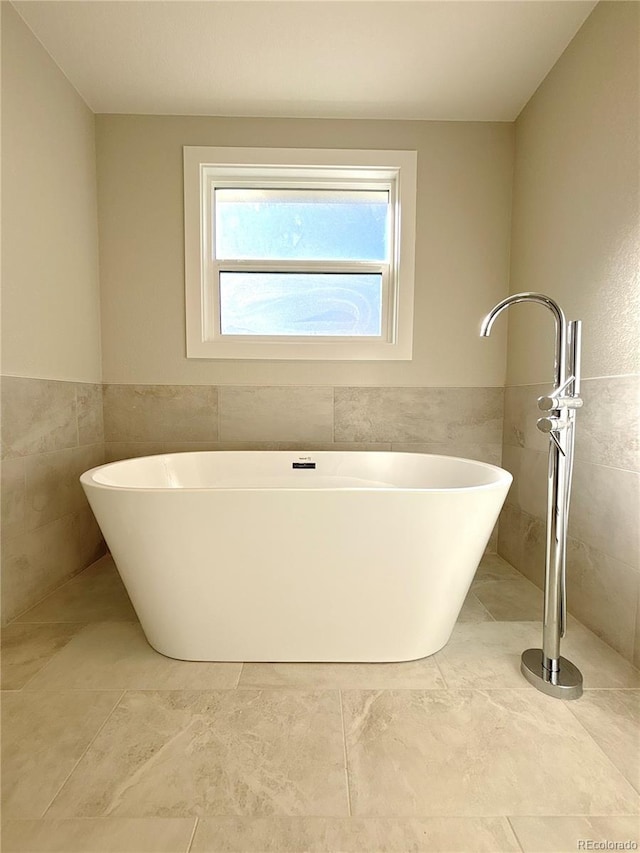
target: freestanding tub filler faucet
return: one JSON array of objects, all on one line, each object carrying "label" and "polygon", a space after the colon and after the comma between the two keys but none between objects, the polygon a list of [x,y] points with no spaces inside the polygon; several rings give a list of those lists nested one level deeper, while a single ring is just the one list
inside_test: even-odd
[{"label": "freestanding tub filler faucet", "polygon": [[488,337],[496,317],[505,309],[518,302],[532,302],[546,306],[553,314],[555,322],[555,355],[554,384],[551,394],[538,398],[538,408],[546,414],[537,421],[537,427],[549,437],[548,496],[546,530],[545,578],[542,649],[528,649],[522,653],[521,670],[526,679],[541,692],[557,698],[576,699],[582,695],[582,674],[576,666],[560,655],[560,641],[566,632],[566,544],[573,462],[576,410],[581,407],[580,382],[581,320],[567,321],[562,310],[554,300],[541,293],[525,292],[510,296],[496,304],[482,322],[481,335]]}]

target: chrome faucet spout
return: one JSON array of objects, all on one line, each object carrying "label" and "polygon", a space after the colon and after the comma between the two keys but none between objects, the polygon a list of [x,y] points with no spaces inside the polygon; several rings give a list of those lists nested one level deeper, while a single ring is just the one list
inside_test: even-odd
[{"label": "chrome faucet spout", "polygon": [[517,303],[524,302],[531,302],[543,305],[551,311],[554,317],[556,334],[555,343],[554,383],[556,388],[566,381],[567,355],[567,322],[563,311],[555,300],[544,294],[533,292],[522,292],[505,298],[495,305],[482,321],[480,335],[486,337],[490,335],[494,321],[502,311]]}]

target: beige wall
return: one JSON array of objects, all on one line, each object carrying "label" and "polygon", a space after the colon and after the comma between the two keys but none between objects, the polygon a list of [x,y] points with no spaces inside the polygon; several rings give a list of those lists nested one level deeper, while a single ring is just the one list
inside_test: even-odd
[{"label": "beige wall", "polygon": [[[603,1],[595,9],[516,122],[511,291],[540,290],[556,298],[570,318],[583,318],[583,408],[577,414],[575,465],[568,548],[568,602],[570,611],[629,659],[640,665],[640,336],[639,107],[639,3]],[[553,324],[547,311],[524,304],[509,311],[508,383],[505,392],[503,463],[515,476],[500,523],[499,552],[538,584],[543,582],[548,439],[536,430],[537,396],[548,392],[553,370]]]},{"label": "beige wall", "polygon": [[101,381],[101,370],[94,123],[92,113],[8,2],[2,4],[2,372],[14,376],[93,382]]},{"label": "beige wall", "polygon": [[[569,319],[583,319],[583,376],[592,377],[640,373],[640,228],[638,203],[640,159],[638,150],[640,59],[638,50],[640,5],[635,2],[600,2],[516,121],[516,162],[514,179],[511,292],[538,290],[557,298]],[[552,320],[545,309],[523,304],[509,311],[508,385],[548,381],[553,372]]]},{"label": "beige wall", "polygon": [[[97,132],[104,381],[115,383],[183,384],[449,386],[501,386],[505,381],[505,328],[489,342],[477,336],[482,315],[508,292],[508,272],[513,133],[511,124],[164,117],[98,115]],[[185,354],[182,145],[417,149],[419,170],[416,270],[416,307],[413,362],[295,362],[187,360]]]}]

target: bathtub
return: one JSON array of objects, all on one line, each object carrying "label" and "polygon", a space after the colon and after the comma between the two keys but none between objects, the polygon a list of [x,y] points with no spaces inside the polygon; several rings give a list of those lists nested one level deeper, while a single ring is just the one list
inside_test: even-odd
[{"label": "bathtub", "polygon": [[168,657],[201,661],[290,661],[385,662],[411,660],[433,654],[447,643],[513,478],[499,467],[465,459],[413,453],[369,452],[218,452],[173,453],[110,463],[84,472],[81,482],[151,646]]}]

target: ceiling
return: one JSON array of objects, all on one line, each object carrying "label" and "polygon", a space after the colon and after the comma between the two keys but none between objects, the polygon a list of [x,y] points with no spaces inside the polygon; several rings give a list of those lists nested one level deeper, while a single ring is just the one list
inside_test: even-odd
[{"label": "ceiling", "polygon": [[594,7],[596,0],[420,0],[352,1],[276,0],[201,0],[15,0],[14,7],[95,113],[111,113],[506,121],[514,120]]}]

